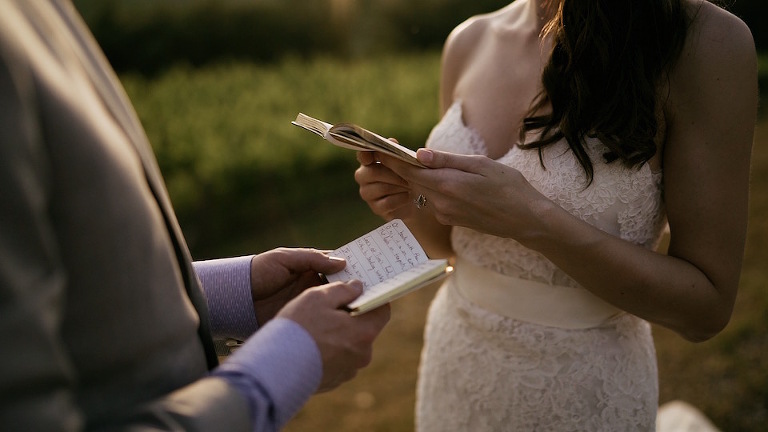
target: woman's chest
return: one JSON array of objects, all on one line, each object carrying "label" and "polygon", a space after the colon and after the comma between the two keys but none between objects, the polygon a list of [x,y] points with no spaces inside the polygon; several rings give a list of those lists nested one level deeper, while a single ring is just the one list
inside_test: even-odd
[{"label": "woman's chest", "polygon": [[461,100],[463,107],[463,122],[483,138],[489,157],[497,158],[504,154],[519,141],[519,134],[523,119],[530,115],[530,110],[534,101],[541,91],[541,73],[544,62],[539,58],[539,47],[518,46],[514,44],[505,45],[496,43],[481,48],[474,55],[471,62],[463,69],[454,89],[454,100]]}]

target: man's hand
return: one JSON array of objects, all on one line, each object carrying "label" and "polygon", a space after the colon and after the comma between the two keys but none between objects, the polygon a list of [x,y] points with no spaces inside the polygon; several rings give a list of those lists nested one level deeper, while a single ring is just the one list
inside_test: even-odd
[{"label": "man's hand", "polygon": [[351,317],[349,313],[341,308],[362,294],[362,285],[358,280],[346,283],[337,282],[306,290],[279,312],[278,316],[293,320],[306,329],[314,339],[321,354],[323,365],[323,376],[318,392],[328,391],[353,378],[358,370],[368,365],[372,357],[372,344],[390,317],[390,306],[385,305],[359,316]]},{"label": "man's hand", "polygon": [[327,256],[324,252],[313,249],[299,249],[279,248],[255,256],[251,262],[251,287],[255,313],[260,326],[275,316],[281,308],[306,289],[324,283],[318,273],[330,274],[341,271],[346,264],[344,259]]}]

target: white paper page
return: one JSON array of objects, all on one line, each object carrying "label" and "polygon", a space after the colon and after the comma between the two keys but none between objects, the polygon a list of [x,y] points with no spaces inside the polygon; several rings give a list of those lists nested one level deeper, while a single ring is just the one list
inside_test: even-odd
[{"label": "white paper page", "polygon": [[347,265],[343,271],[326,276],[329,282],[357,279],[363,282],[365,288],[375,285],[417,265],[428,260],[428,257],[407,227],[401,220],[396,219],[353,241],[332,252],[331,256],[344,257],[347,261]]},{"label": "white paper page", "polygon": [[[393,289],[401,286],[418,277],[432,269],[445,269],[445,260],[429,260],[418,265],[399,274],[394,276],[385,282],[370,287],[366,287],[363,294],[348,305],[352,309],[360,306],[383,294],[387,293]],[[424,282],[422,280],[411,285],[412,287]],[[427,281],[428,278],[421,278]],[[401,294],[399,293],[395,298]]]}]

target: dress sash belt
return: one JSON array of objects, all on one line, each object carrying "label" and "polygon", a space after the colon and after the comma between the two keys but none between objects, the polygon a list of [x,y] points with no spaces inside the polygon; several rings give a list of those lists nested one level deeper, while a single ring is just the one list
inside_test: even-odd
[{"label": "dress sash belt", "polygon": [[458,258],[450,283],[458,293],[471,302],[494,313],[511,318],[541,325],[570,329],[582,329],[596,327],[623,312],[584,289],[565,286],[548,285],[544,283],[507,276],[469,262],[465,259]]}]

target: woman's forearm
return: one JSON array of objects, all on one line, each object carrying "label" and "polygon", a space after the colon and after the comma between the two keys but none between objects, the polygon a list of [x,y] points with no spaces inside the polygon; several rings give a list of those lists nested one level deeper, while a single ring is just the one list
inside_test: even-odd
[{"label": "woman's forearm", "polygon": [[[700,267],[680,256],[665,255],[610,235],[574,217],[554,204],[551,209],[542,213],[543,228],[539,228],[536,235],[525,242],[527,246],[541,253],[585,288],[604,300],[623,310],[677,332],[687,339],[694,341],[705,340],[715,335],[727,324],[732,310],[738,277],[715,284]],[[740,268],[741,257],[728,257],[734,269]]]}]

